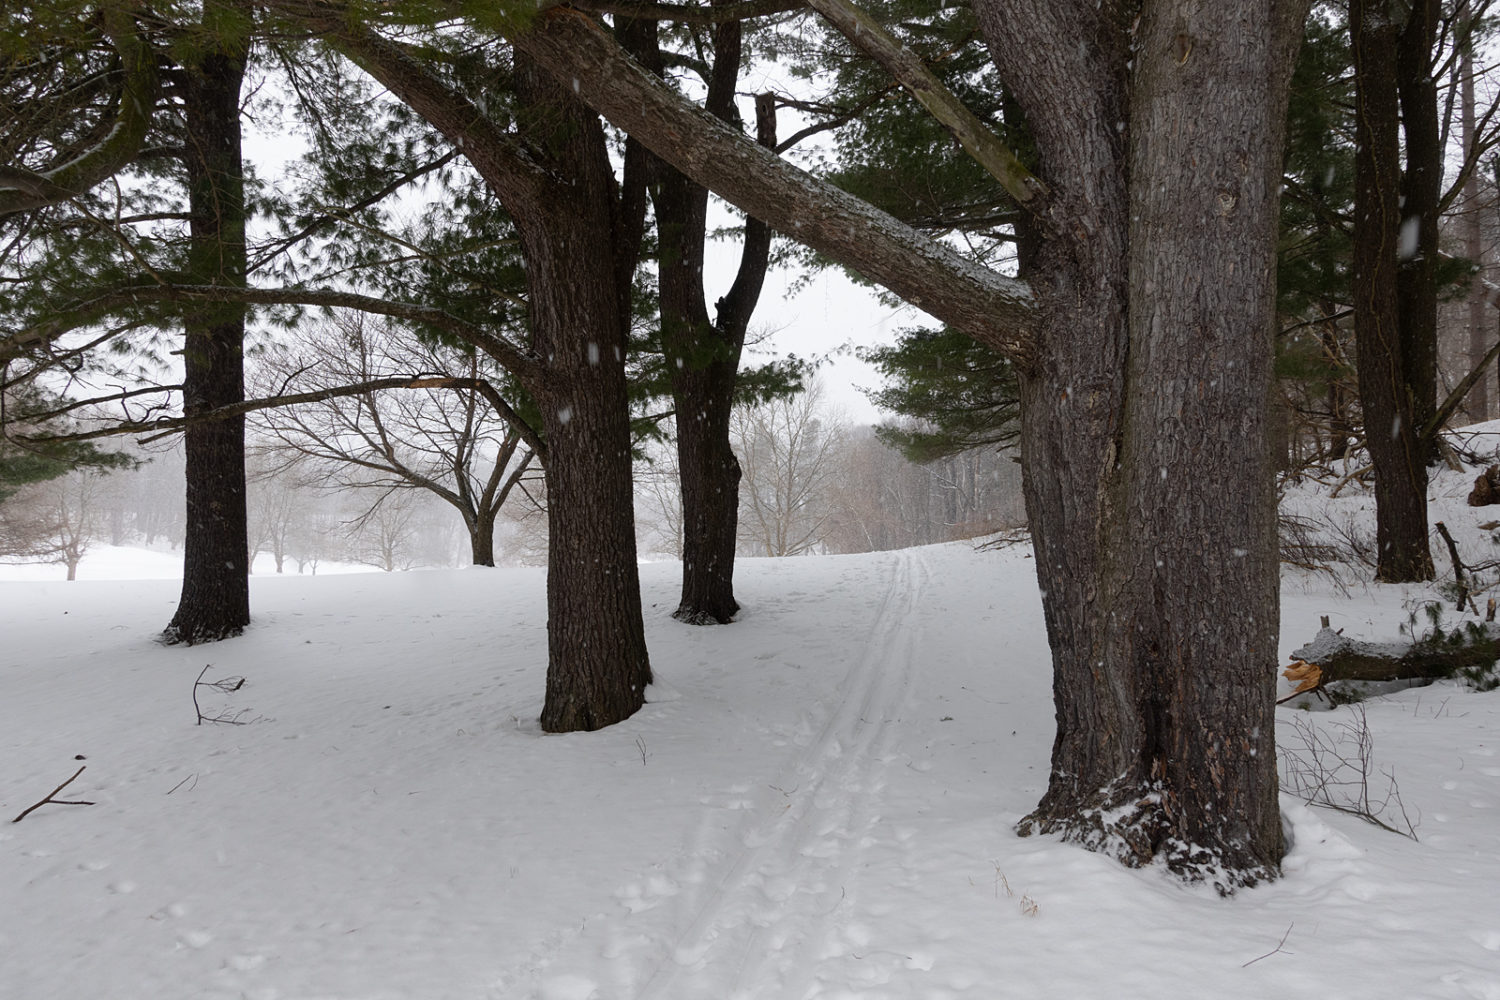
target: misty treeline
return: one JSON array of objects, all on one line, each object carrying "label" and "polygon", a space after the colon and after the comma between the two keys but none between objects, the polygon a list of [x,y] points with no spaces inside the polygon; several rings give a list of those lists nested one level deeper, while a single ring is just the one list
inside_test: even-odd
[{"label": "misty treeline", "polygon": [[[263,573],[316,573],[325,564],[361,565],[389,571],[476,563],[473,520],[455,500],[482,490],[486,479],[516,477],[490,532],[489,565],[546,565],[545,484],[525,452],[508,447],[504,421],[464,390],[418,388],[381,391],[270,411],[253,419],[247,450],[247,539],[252,562]],[[1010,451],[985,446],[918,463],[881,438],[873,426],[856,425],[825,400],[823,387],[815,380],[803,391],[768,402],[742,405],[733,412],[733,440],[742,468],[737,552],[748,557],[868,552],[981,536],[1024,523],[1019,465]],[[91,545],[141,546],[162,551],[179,551],[185,532],[180,441],[123,448],[135,465],[112,473],[87,468],[23,487],[0,508],[0,559],[65,565],[71,580]],[[657,436],[639,443],[635,475],[637,528],[645,558],[683,555],[682,503],[673,440]],[[287,376],[286,358],[249,366],[255,383]]]}]

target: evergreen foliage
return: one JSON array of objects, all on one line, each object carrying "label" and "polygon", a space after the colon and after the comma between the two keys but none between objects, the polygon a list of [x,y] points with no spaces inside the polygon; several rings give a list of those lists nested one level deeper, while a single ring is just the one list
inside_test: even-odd
[{"label": "evergreen foliage", "polygon": [[1019,408],[1014,370],[1009,361],[961,332],[945,327],[939,329],[917,328],[902,330],[895,345],[860,350],[859,357],[875,366],[886,379],[883,388],[866,391],[874,405],[912,420],[878,427],[878,436],[914,461],[925,462],[953,455],[978,447],[1007,445],[1014,441],[1018,432]]},{"label": "evergreen foliage", "polygon": [[31,442],[16,439],[22,435],[44,431],[55,434],[66,419],[38,419],[38,415],[50,413],[66,403],[53,394],[31,387],[22,387],[4,395],[0,400],[0,475],[0,503],[4,503],[25,486],[59,477],[73,470],[86,468],[101,471],[135,468],[138,462],[126,454],[102,449],[90,442],[71,441]]}]

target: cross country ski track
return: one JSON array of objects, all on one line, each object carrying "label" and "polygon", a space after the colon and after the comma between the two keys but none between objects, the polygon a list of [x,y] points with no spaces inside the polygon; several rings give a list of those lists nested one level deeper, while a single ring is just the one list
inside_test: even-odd
[{"label": "cross country ski track", "polygon": [[550,942],[534,954],[535,996],[542,1000],[679,1000],[819,997],[841,977],[819,975],[819,968],[857,954],[865,941],[854,915],[858,910],[866,851],[895,837],[880,828],[888,768],[902,766],[909,758],[898,752],[901,718],[918,676],[916,613],[930,573],[920,550],[895,552],[888,584],[863,648],[835,689],[840,698],[811,740],[797,750],[778,772],[730,787],[723,799],[743,818],[725,827],[721,810],[708,809],[677,855],[655,871],[615,889],[623,911],[584,922],[567,941]]}]

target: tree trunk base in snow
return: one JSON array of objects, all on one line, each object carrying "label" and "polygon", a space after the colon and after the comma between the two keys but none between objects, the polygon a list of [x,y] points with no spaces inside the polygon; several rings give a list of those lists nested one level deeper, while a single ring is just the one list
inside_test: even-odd
[{"label": "tree trunk base in snow", "polygon": [[736,602],[731,609],[717,608],[694,607],[684,604],[678,607],[672,614],[673,619],[686,624],[698,626],[703,626],[729,624],[733,622],[739,607]]},{"label": "tree trunk base in snow", "polygon": [[219,641],[240,636],[244,631],[244,626],[195,626],[191,624],[178,624],[173,622],[161,633],[159,641],[165,645],[194,645]]},{"label": "tree trunk base in snow", "polygon": [[1078,801],[1062,802],[1054,787],[1034,811],[1017,824],[1018,836],[1051,835],[1113,859],[1132,869],[1162,862],[1170,873],[1186,882],[1210,884],[1221,896],[1277,878],[1280,866],[1255,857],[1247,848],[1235,846],[1237,838],[1225,836],[1222,844],[1212,847],[1199,845],[1185,838],[1178,822],[1182,817],[1166,798],[1159,783],[1116,783]]}]

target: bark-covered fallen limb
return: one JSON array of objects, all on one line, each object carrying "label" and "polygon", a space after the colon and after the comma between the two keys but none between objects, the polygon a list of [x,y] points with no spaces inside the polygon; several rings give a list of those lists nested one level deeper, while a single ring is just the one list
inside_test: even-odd
[{"label": "bark-covered fallen limb", "polygon": [[1300,694],[1323,692],[1331,683],[1346,682],[1429,681],[1453,677],[1469,671],[1480,673],[1491,669],[1500,657],[1500,627],[1470,622],[1446,632],[1435,625],[1432,633],[1414,641],[1403,643],[1372,643],[1350,639],[1324,626],[1309,644],[1293,652],[1293,663],[1285,669],[1284,676],[1298,683],[1297,690],[1282,701]]}]

